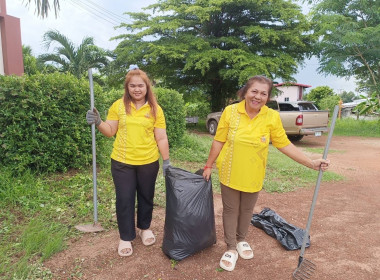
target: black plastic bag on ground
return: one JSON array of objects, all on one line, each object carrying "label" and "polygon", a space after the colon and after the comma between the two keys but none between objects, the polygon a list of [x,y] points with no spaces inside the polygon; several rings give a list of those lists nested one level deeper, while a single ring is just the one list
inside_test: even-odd
[{"label": "black plastic bag on ground", "polygon": [[[287,250],[296,250],[302,247],[303,238],[306,231],[288,223],[280,216],[274,211],[269,208],[265,208],[258,214],[253,214],[251,221],[251,224],[257,227],[262,229],[269,235],[273,237],[279,241]],[[306,245],[306,247],[310,247],[310,237],[309,235]]]},{"label": "black plastic bag on ground", "polygon": [[166,176],[166,209],[164,233],[162,248],[163,252],[169,257],[177,261],[181,260],[216,243],[216,234],[214,213],[213,194],[211,180],[207,181],[200,175],[195,174],[182,169],[169,166]]}]

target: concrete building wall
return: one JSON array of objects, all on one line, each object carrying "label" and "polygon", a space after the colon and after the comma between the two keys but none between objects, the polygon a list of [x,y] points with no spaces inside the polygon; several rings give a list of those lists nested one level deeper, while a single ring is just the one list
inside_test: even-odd
[{"label": "concrete building wall", "polygon": [[276,100],[280,102],[288,102],[286,101],[293,102],[303,100],[303,96],[305,88],[308,88],[312,86],[303,84],[296,83],[281,83],[273,85],[280,91],[283,92],[277,96]]},{"label": "concrete building wall", "polygon": [[21,33],[20,24],[20,19],[6,14],[6,0],[0,0],[0,16],[1,44],[2,62],[1,64],[5,75],[22,75],[24,72],[23,58],[22,51]]},{"label": "concrete building wall", "polygon": [[277,88],[281,91],[283,92],[281,94],[277,96],[276,100],[281,102],[288,101],[296,101],[298,100],[299,90],[298,86],[282,86]]},{"label": "concrete building wall", "polygon": [[0,75],[5,75],[4,68],[3,54],[2,47],[1,32],[1,25],[0,27]]}]

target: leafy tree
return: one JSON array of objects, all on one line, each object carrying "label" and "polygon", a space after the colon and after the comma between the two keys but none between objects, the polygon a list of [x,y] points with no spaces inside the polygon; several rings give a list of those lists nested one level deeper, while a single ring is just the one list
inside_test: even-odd
[{"label": "leafy tree", "polygon": [[[50,1],[48,0],[34,0],[35,8],[36,13],[37,11],[37,15],[43,17],[41,18],[46,18],[50,9]],[[59,0],[52,0],[53,5],[55,13],[56,18],[57,17],[60,6]],[[30,6],[32,0],[27,0],[26,6]]]},{"label": "leafy tree", "polygon": [[24,46],[23,44],[22,48],[23,58],[24,69],[24,73],[30,75],[38,73],[37,60],[32,54],[32,50],[30,46]]},{"label": "leafy tree", "polygon": [[334,94],[333,90],[330,87],[326,86],[320,86],[311,90],[305,97],[305,99],[310,101],[314,101],[316,106],[320,109],[322,109],[320,106],[320,104],[321,100],[329,96],[333,96]]},{"label": "leafy tree", "polygon": [[29,46],[22,46],[23,57],[24,69],[24,73],[28,75],[31,75],[39,73],[52,73],[56,71],[57,69],[51,65],[45,65],[35,57],[33,56],[31,47]]},{"label": "leafy tree", "polygon": [[56,30],[49,30],[44,35],[44,42],[47,50],[50,48],[51,44],[55,43],[59,45],[54,49],[54,53],[48,54],[43,54],[38,57],[38,60],[47,63],[52,63],[58,66],[58,69],[63,72],[69,72],[79,78],[87,74],[87,70],[90,68],[98,69],[99,70],[105,67],[109,62],[108,58],[112,55],[110,52],[94,45],[94,39],[91,37],[85,37],[80,45],[77,47],[65,36]]},{"label": "leafy tree", "polygon": [[348,91],[343,91],[339,96],[341,99],[343,103],[353,102],[351,101],[355,100],[359,98],[351,91],[347,92]]},{"label": "leafy tree", "polygon": [[[380,101],[379,96],[376,92],[374,93],[368,97],[366,101],[360,103],[357,107],[358,112],[360,115],[371,114],[376,114],[378,117],[380,114]],[[361,98],[366,98],[365,96],[361,96]]]},{"label": "leafy tree", "polygon": [[339,96],[334,94],[335,95],[330,95],[325,97],[319,101],[319,108],[322,110],[328,110],[331,114],[334,110],[334,107],[339,104],[340,98]]},{"label": "leafy tree", "polygon": [[315,47],[315,53],[319,58],[321,64],[319,70],[327,74],[331,74],[343,77],[355,77],[359,82],[359,88],[371,96],[375,95],[378,100],[380,97],[380,66],[379,62],[380,52],[380,1],[368,0],[315,0],[308,3],[313,2],[316,4],[312,10],[312,19],[315,24],[315,31],[319,38],[319,42]]},{"label": "leafy tree", "polygon": [[115,51],[117,55],[114,69],[119,69],[119,80],[123,77],[125,70],[129,64],[135,63],[159,80],[164,87],[174,88],[183,94],[196,90],[200,90],[208,94],[211,98],[212,110],[218,110],[224,107],[227,99],[235,95],[236,91],[253,75],[263,74],[275,79],[293,80],[292,75],[296,73],[298,65],[311,50],[314,36],[308,33],[310,25],[301,11],[300,7],[290,1],[280,0],[263,1],[259,0],[219,0],[215,1],[207,0],[163,0],[146,8],[152,11],[152,15],[145,13],[128,13],[135,21],[130,24],[121,24],[120,28],[125,28],[128,32],[113,39],[122,39]]},{"label": "leafy tree", "polygon": [[205,117],[211,112],[210,103],[207,97],[203,92],[199,91],[194,91],[190,93],[185,95],[184,96],[185,105],[186,111],[186,116],[192,116]]}]

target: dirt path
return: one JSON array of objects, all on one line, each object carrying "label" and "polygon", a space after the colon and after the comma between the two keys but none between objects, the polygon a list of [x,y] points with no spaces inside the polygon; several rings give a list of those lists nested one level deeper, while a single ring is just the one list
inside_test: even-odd
[{"label": "dirt path", "polygon": [[[322,182],[313,218],[310,234],[312,243],[305,253],[305,257],[318,265],[312,279],[373,280],[380,280],[380,139],[352,137],[333,137],[328,158],[332,161],[331,170],[345,176],[346,180],[334,183]],[[144,247],[139,239],[134,240],[134,253],[132,257],[122,258],[117,255],[118,234],[115,230],[94,234],[86,234],[78,241],[70,245],[68,249],[56,255],[44,264],[53,272],[54,279],[150,279],[154,280],[195,279],[263,279],[290,279],[298,261],[299,251],[286,251],[277,240],[267,235],[261,230],[252,226],[249,231],[247,241],[254,247],[255,257],[251,260],[239,259],[233,272],[221,272],[217,269],[219,260],[225,249],[223,238],[220,195],[214,195],[217,244],[173,265],[168,257],[163,254],[161,249],[165,210],[155,209],[152,227],[157,236],[157,243],[150,247]],[[254,211],[259,212],[265,207],[271,208],[289,222],[300,227],[305,227],[313,194],[313,188],[282,194],[269,194],[262,191]],[[326,137],[310,137],[306,137],[297,145],[302,148],[324,148]]]}]

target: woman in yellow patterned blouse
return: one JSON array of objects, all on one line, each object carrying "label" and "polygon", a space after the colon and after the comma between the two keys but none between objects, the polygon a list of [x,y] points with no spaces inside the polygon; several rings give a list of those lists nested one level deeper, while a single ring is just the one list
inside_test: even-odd
[{"label": "woman in yellow patterned blouse", "polygon": [[164,175],[170,163],[169,158],[169,151],[164,114],[157,102],[151,87],[151,83],[147,75],[135,65],[131,65],[130,69],[125,78],[125,92],[122,98],[114,102],[110,108],[105,122],[102,121],[98,112],[95,108],[87,112],[86,119],[89,124],[95,124],[100,132],[109,138],[116,135],[111,156],[111,168],[116,194],[116,212],[120,238],[118,252],[120,256],[130,256],[133,251],[131,241],[136,238],[135,221],[135,197],[137,192],[137,226],[143,244],[147,246],[152,245],[155,241],[155,236],[149,228],[152,220],[153,202],[155,183],[159,168],[159,156],[162,155]]},{"label": "woman in yellow patterned blouse", "polygon": [[310,168],[317,170],[321,167],[325,171],[328,167],[329,161],[321,159],[311,160],[300,150],[295,147],[288,139],[283,128],[280,117],[278,112],[269,108],[265,104],[269,100],[273,85],[271,80],[263,76],[255,76],[250,78],[244,87],[237,93],[241,102],[226,107],[222,114],[210,151],[203,174],[206,181],[210,178],[212,166],[215,160],[219,173],[223,206],[223,218],[224,236],[227,248],[220,261],[220,266],[227,271],[232,271],[239,256],[244,259],[252,259],[254,254],[252,249],[245,239],[252,216],[253,209],[256,202],[264,180],[266,167],[269,143],[294,160]]}]

